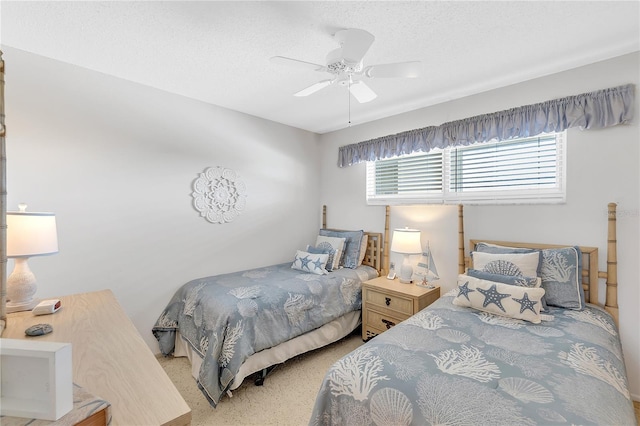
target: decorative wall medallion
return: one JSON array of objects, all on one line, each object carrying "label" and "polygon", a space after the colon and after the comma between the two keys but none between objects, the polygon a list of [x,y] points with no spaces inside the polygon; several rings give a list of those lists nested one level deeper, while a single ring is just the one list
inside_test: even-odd
[{"label": "decorative wall medallion", "polygon": [[244,209],[246,205],[246,186],[235,171],[220,167],[211,167],[206,169],[194,180],[192,185],[193,189],[192,195],[194,208],[200,212],[200,216],[212,223],[223,223],[233,221]]}]

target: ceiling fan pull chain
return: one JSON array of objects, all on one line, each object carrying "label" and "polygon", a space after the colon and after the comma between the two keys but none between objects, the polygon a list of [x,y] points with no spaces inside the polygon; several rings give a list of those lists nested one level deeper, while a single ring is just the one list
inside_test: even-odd
[{"label": "ceiling fan pull chain", "polygon": [[349,78],[347,94],[348,98],[348,127],[352,126],[351,125],[351,90],[350,92],[351,86],[351,77]]}]

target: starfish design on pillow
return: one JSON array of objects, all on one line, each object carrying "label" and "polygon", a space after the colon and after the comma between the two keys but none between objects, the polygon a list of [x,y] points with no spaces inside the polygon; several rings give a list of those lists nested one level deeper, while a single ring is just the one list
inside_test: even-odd
[{"label": "starfish design on pillow", "polygon": [[501,300],[512,295],[510,294],[505,294],[499,293],[496,289],[496,284],[493,284],[487,291],[481,288],[477,288],[477,292],[478,291],[486,297],[483,303],[483,307],[487,307],[491,303],[495,304],[499,308],[504,312],[507,312],[502,305]]},{"label": "starfish design on pillow", "polygon": [[312,261],[311,260],[308,255],[303,258],[299,258],[299,259],[301,263],[301,268],[307,268],[309,271],[310,269],[310,268],[308,264]]},{"label": "starfish design on pillow", "polygon": [[323,264],[322,260],[318,258],[318,259],[311,263],[313,263],[315,267],[315,269],[323,270]]},{"label": "starfish design on pillow", "polygon": [[469,289],[468,284],[469,286],[469,284],[468,280],[466,283],[458,287],[459,291],[458,297],[462,295],[464,295],[467,299],[469,302],[469,298],[468,293],[476,291],[472,289]]},{"label": "starfish design on pillow", "polygon": [[512,298],[513,300],[521,304],[520,313],[522,314],[526,309],[530,309],[531,311],[535,313],[534,306],[534,305],[538,303],[537,301],[533,301],[528,298],[528,295],[525,291],[523,298],[521,299]]}]

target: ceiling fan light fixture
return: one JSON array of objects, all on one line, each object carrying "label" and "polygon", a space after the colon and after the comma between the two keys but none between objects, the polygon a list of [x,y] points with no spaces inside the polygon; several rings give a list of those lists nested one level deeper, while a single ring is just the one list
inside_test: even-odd
[{"label": "ceiling fan light fixture", "polygon": [[321,65],[295,59],[278,56],[271,57],[271,62],[296,66],[333,74],[333,79],[320,81],[293,94],[299,97],[310,95],[336,82],[341,86],[346,87],[358,102],[362,103],[371,101],[377,97],[376,93],[363,82],[360,78],[382,78],[403,77],[414,78],[419,76],[420,70],[420,61],[374,65],[364,68],[363,59],[376,37],[364,30],[356,29],[346,29],[336,32],[334,38],[339,42],[340,47],[329,52],[326,57],[326,65]]}]

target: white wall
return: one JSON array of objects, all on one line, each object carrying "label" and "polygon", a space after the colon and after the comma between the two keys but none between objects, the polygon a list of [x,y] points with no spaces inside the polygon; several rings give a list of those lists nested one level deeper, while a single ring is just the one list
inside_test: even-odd
[{"label": "white wall", "polygon": [[[167,93],[2,46],[6,67],[7,180],[9,210],[17,210],[18,203],[27,202],[29,211],[55,211],[60,249],[57,255],[30,259],[29,263],[39,281],[38,296],[42,298],[111,288],[149,346],[159,352],[150,328],[179,285],[198,277],[289,261],[297,249],[315,238],[320,221],[318,135]],[[227,167],[239,173],[248,190],[246,209],[234,222],[211,225],[191,206],[191,182],[207,167]],[[8,269],[14,269],[10,259]]]},{"label": "white wall", "polygon": [[[30,260],[30,265],[39,280],[39,298],[110,288],[151,348],[157,352],[157,344],[149,331],[163,307],[181,284],[193,278],[291,260],[289,254],[314,238],[319,222],[319,206],[327,203],[330,226],[383,231],[385,207],[365,205],[365,164],[340,169],[336,165],[339,146],[401,131],[627,83],[639,84],[639,54],[631,55],[320,136],[57,62],[2,46],[6,67],[6,106],[9,207],[25,201],[31,211],[54,211],[57,215],[60,253]],[[568,201],[562,206],[465,206],[466,238],[472,237],[598,246],[601,250],[600,269],[605,270],[607,202],[618,202],[619,298],[622,340],[633,397],[640,400],[639,271],[639,130],[637,117],[631,125],[596,131],[569,130]],[[454,286],[457,269],[457,211],[455,206],[406,206],[393,208],[391,227],[415,226],[429,239],[445,291]],[[209,165],[236,169],[249,189],[246,211],[233,222],[222,225],[207,224],[191,206],[191,182]]]},{"label": "white wall", "polygon": [[[640,95],[636,96],[635,120],[630,124],[602,130],[582,131],[574,128],[568,131],[567,202],[563,205],[465,206],[465,239],[474,238],[571,244],[600,247],[599,270],[606,270],[607,202],[618,202],[618,289],[621,335],[631,391],[635,400],[640,400],[640,319],[639,240],[640,151],[639,147]],[[322,135],[322,184],[321,203],[329,205],[328,222],[342,221],[344,227],[363,227],[368,230],[382,230],[384,226],[384,207],[365,205],[365,164],[359,164],[341,169],[337,167],[338,147],[399,132],[543,101],[631,83],[638,87],[640,76],[639,54],[635,53],[588,66],[385,119]],[[455,286],[457,271],[457,206],[393,206],[391,216],[391,228],[409,226],[423,230],[423,244],[428,238],[441,277],[440,284],[445,292]],[[401,262],[401,257],[392,254],[391,261]],[[604,303],[604,292],[599,299]],[[373,102],[385,102],[379,98]]]}]

